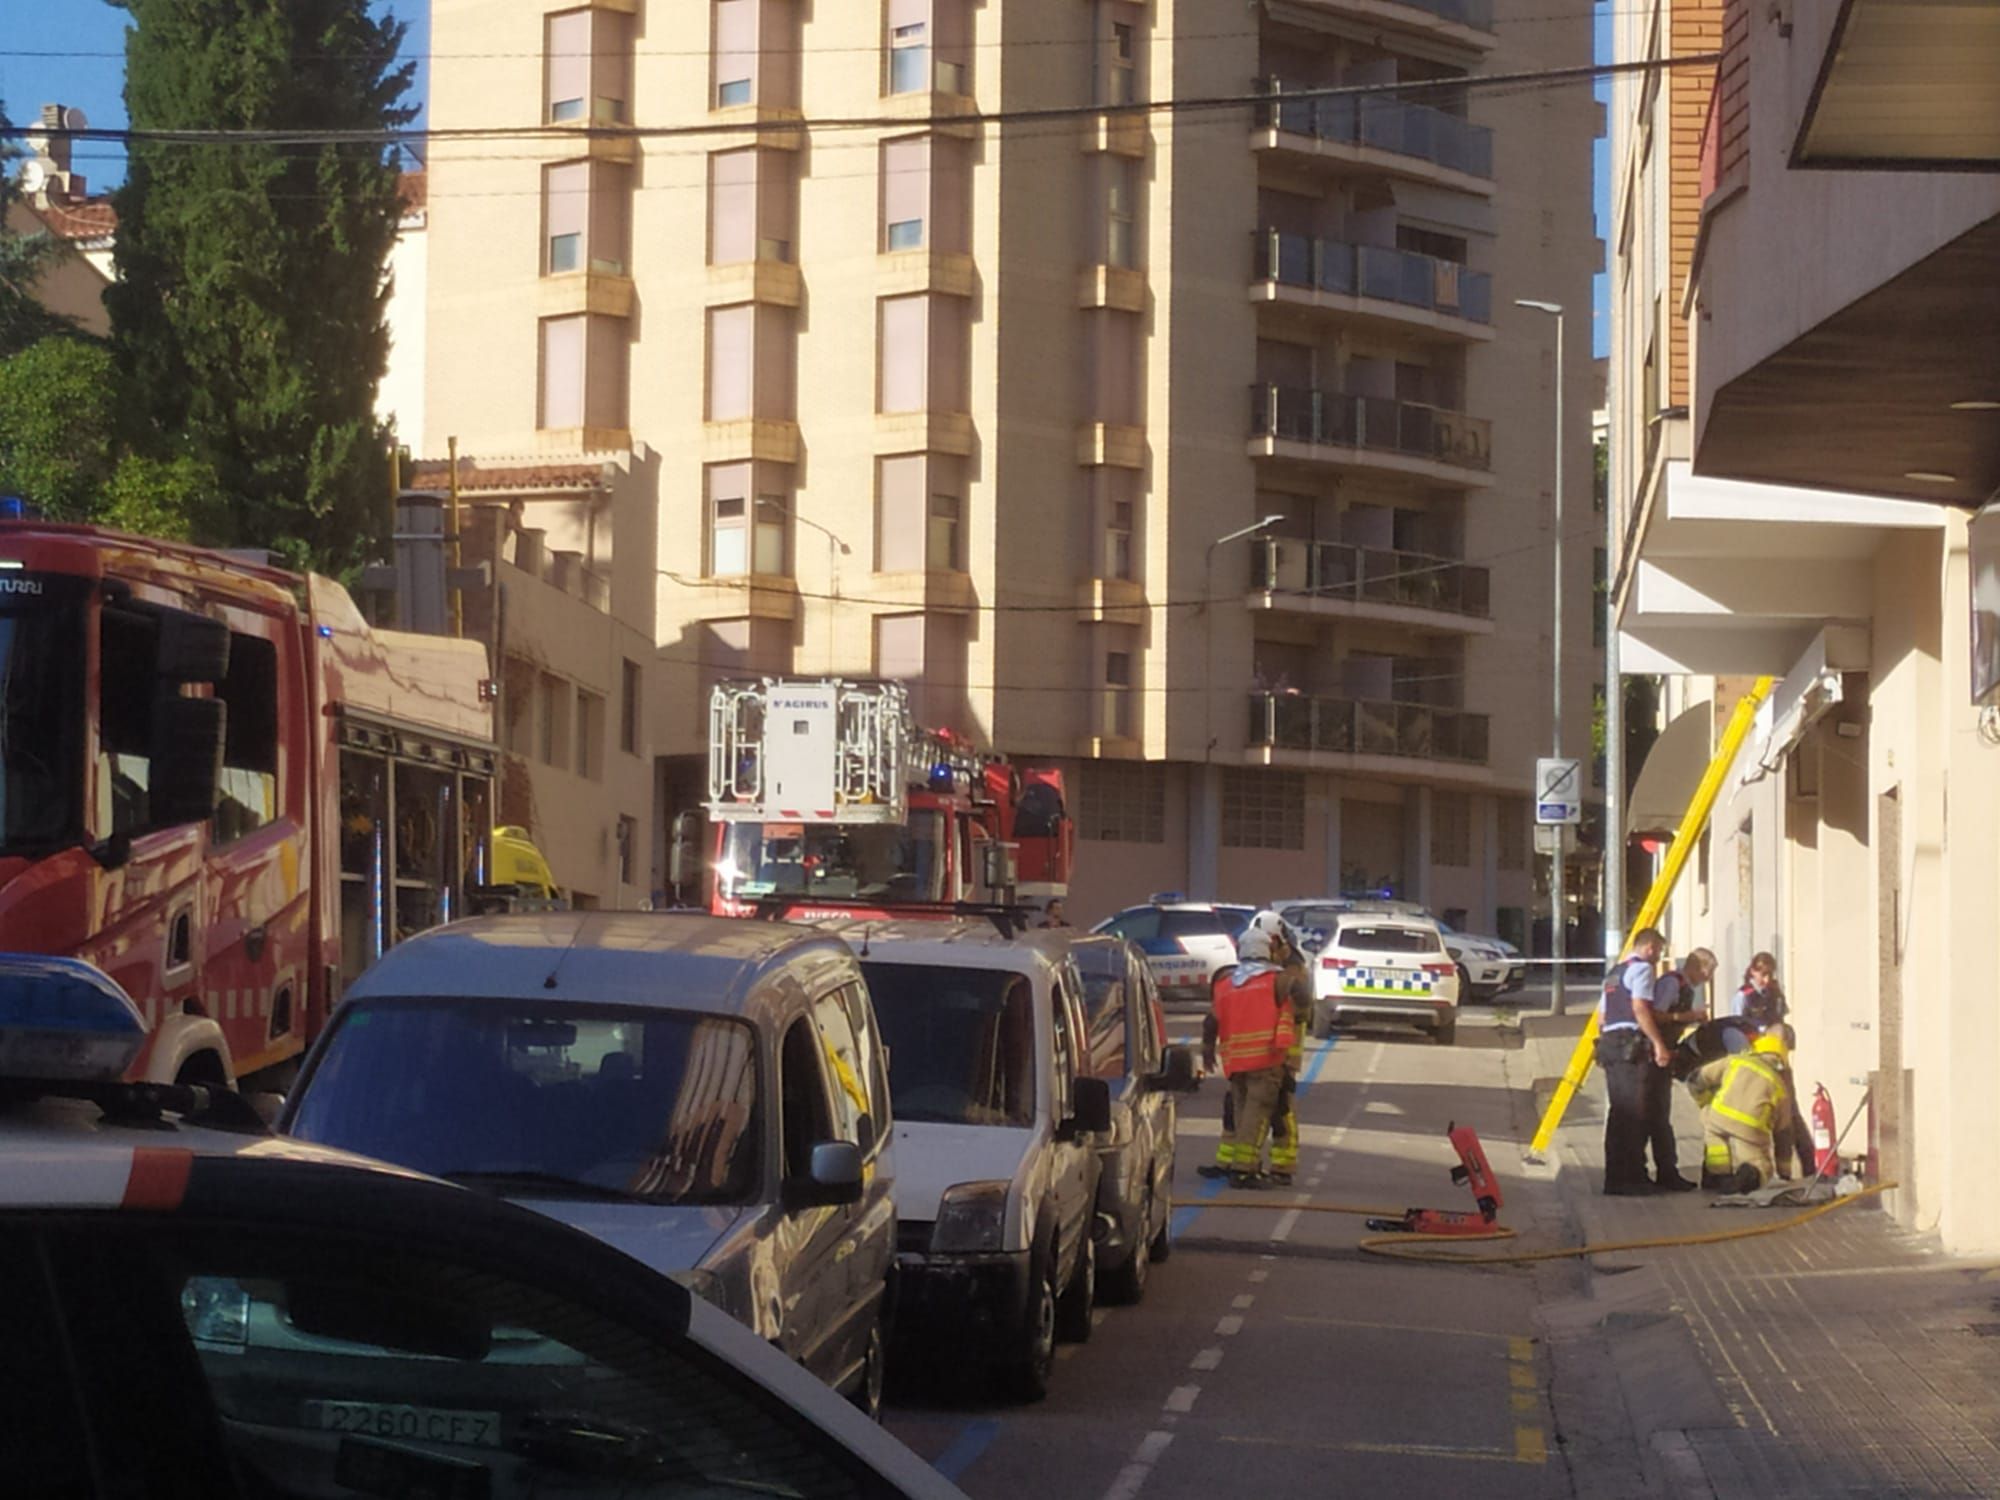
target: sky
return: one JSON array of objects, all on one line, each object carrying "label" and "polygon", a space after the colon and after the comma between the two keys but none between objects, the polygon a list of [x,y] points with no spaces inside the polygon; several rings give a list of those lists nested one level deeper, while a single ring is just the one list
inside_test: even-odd
[{"label": "sky", "polygon": [[[127,14],[99,0],[63,0],[50,4],[13,5],[0,46],[0,95],[15,121],[29,119],[45,101],[81,106],[94,127],[125,124],[122,90],[123,35]],[[123,176],[123,149],[94,143],[81,149],[76,165],[96,191],[116,186]],[[429,0],[380,0],[380,7],[409,23],[404,49],[420,58],[428,46]],[[1609,143],[1600,139],[1593,147],[1593,196],[1598,236],[1608,237]],[[1599,273],[1593,285],[1593,352],[1600,357],[1609,351],[1608,278]],[[1611,56],[1611,16],[1602,0],[1596,5],[1595,44],[1599,61]],[[421,60],[413,95],[421,102],[428,82]],[[1609,100],[1609,82],[1599,81],[1596,96]],[[32,53],[62,53],[66,56],[36,56]]]}]

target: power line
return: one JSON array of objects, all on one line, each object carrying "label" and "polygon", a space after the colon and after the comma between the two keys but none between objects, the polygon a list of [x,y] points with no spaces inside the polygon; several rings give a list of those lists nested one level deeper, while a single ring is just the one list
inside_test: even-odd
[{"label": "power line", "polygon": [[1619,76],[1719,64],[1720,52],[1675,57],[1435,79],[1421,79],[1143,101],[1034,107],[920,116],[864,115],[765,120],[753,125],[736,119],[653,126],[547,124],[527,126],[429,127],[341,130],[250,128],[115,128],[55,129],[9,124],[0,128],[0,138],[40,135],[53,139],[135,145],[353,146],[379,148],[398,145],[509,141],[631,141],[736,136],[752,130],[778,134],[860,130],[916,131],[1010,126],[1085,119],[1166,116],[1346,99],[1481,92],[1524,86],[1551,88]]}]

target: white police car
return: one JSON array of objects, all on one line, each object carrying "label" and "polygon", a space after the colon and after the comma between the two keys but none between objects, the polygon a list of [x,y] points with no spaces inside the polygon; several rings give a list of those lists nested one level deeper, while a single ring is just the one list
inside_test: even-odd
[{"label": "white police car", "polygon": [[1178,893],[1161,893],[1144,904],[1130,907],[1092,928],[1093,933],[1118,935],[1135,943],[1145,955],[1163,1001],[1209,1001],[1212,976],[1237,962],[1236,940],[1247,927],[1257,908],[1251,906],[1187,901]]},{"label": "white police car", "polygon": [[455,1500],[725,1493],[962,1500],[961,1492],[819,1382],[688,1290],[604,1244],[533,1212],[408,1171],[270,1135],[244,1103],[226,1092],[121,1083],[145,1035],[141,1014],[105,975],[75,960],[0,956],[0,1272],[11,1292],[7,1358],[0,1365],[7,1493],[96,1497],[132,1493],[215,1494],[434,1496]]}]

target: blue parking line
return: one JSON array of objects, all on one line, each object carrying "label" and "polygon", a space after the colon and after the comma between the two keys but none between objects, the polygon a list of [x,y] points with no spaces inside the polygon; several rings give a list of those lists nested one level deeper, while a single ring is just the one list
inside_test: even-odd
[{"label": "blue parking line", "polygon": [[[1179,1239],[1203,1211],[1204,1203],[1222,1193],[1227,1187],[1227,1178],[1205,1178],[1196,1192],[1196,1202],[1176,1208],[1169,1224],[1169,1239]],[[1322,1046],[1316,1048],[1299,1080],[1294,1095],[1295,1101],[1304,1095],[1317,1079],[1339,1041],[1336,1036],[1327,1039]]]},{"label": "blue parking line", "polygon": [[1000,1432],[1002,1423],[992,1419],[978,1419],[969,1422],[962,1428],[932,1466],[946,1478],[955,1481],[983,1454]]}]

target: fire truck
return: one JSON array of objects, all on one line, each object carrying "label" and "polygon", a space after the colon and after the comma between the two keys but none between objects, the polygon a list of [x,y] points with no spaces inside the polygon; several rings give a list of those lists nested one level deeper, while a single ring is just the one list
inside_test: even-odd
[{"label": "fire truck", "polygon": [[942,916],[970,905],[1016,905],[1066,896],[1074,848],[1060,770],[1018,767],[1003,757],[979,752],[963,734],[916,724],[905,686],[897,682],[768,680],[717,684],[710,700],[708,814],[714,828],[709,909],[718,915],[769,915],[790,919],[932,911]]},{"label": "fire truck", "polygon": [[0,521],[0,950],[80,957],[102,969],[139,1004],[151,1032],[131,1076],[145,1080],[280,1086],[349,979],[401,937],[462,914],[486,885],[496,757],[490,672],[481,643],[371,628],[340,585],[205,550],[95,528]]}]

